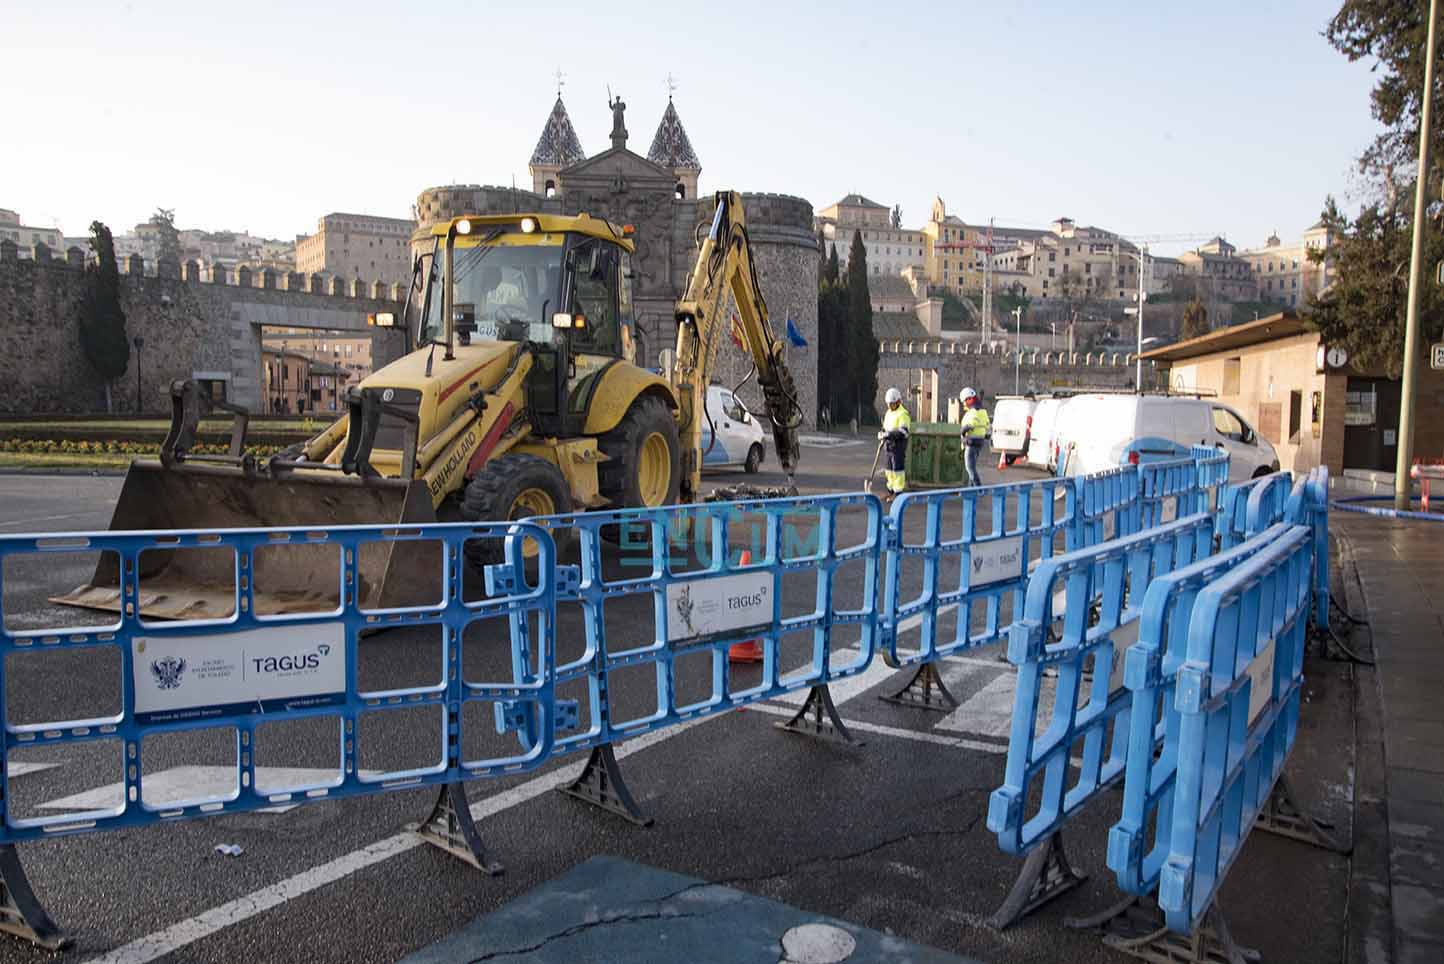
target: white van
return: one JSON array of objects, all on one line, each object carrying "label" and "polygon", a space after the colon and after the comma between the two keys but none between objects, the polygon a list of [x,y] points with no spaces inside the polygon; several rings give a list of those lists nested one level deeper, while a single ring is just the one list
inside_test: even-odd
[{"label": "white van", "polygon": [[999,396],[991,416],[992,450],[1005,457],[1007,464],[1011,465],[1028,450],[1034,411],[1039,403],[1031,397],[1013,396]]},{"label": "white van", "polygon": [[701,428],[702,465],[705,470],[741,466],[748,474],[757,472],[765,456],[765,435],[759,422],[731,391],[719,385],[712,385],[707,388],[706,407],[710,422],[704,422]]},{"label": "white van", "polygon": [[1058,475],[1081,475],[1129,463],[1137,464],[1187,456],[1193,445],[1201,444],[1225,450],[1230,454],[1230,481],[1244,480],[1278,470],[1279,464],[1275,450],[1233,408],[1208,399],[1160,395],[1090,394],[1072,397],[1058,421],[1055,436]]},{"label": "white van", "polygon": [[1046,397],[1039,400],[1032,414],[1032,423],[1030,427],[1030,438],[1027,450],[1027,464],[1036,468],[1049,469],[1054,468],[1054,436],[1057,418],[1061,409],[1068,398]]}]

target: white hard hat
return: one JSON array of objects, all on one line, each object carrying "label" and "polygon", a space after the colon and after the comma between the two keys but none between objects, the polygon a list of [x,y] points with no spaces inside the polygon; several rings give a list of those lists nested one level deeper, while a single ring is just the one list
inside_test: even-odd
[{"label": "white hard hat", "polygon": [[977,397],[977,393],[972,387],[965,387],[960,394],[960,401],[964,402]]},{"label": "white hard hat", "polygon": [[885,401],[889,404],[901,401],[902,396],[899,390],[895,388],[888,388],[885,394]]}]

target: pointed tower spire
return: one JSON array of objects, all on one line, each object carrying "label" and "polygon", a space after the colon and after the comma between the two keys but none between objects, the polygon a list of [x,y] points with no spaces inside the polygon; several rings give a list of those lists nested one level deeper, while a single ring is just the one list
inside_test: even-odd
[{"label": "pointed tower spire", "polygon": [[556,175],[560,170],[585,160],[586,156],[567,113],[559,89],[557,99],[547,120],[529,163],[529,168],[533,178],[533,191],[549,196],[555,193],[558,187]]},{"label": "pointed tower spire", "polygon": [[675,81],[668,75],[669,100],[647,155],[648,160],[671,171],[677,179],[678,197],[696,198],[701,165],[674,105],[670,91],[675,89]]}]

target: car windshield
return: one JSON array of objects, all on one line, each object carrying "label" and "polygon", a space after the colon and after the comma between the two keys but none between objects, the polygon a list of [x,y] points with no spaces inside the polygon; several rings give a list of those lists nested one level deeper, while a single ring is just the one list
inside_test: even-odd
[{"label": "car windshield", "polygon": [[[474,324],[473,339],[550,341],[552,334],[549,314],[558,308],[560,297],[563,248],[562,244],[502,244],[457,247],[454,253],[453,311],[458,333]],[[421,330],[421,342],[444,339],[441,292],[437,287],[429,301]]]}]

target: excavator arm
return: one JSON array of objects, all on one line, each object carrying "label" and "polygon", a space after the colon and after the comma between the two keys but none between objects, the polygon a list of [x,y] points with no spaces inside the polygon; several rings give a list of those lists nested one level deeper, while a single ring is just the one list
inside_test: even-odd
[{"label": "excavator arm", "polygon": [[718,347],[726,329],[727,295],[735,300],[742,336],[752,359],[764,396],[779,461],[788,479],[789,489],[795,490],[794,477],[800,453],[797,430],[803,418],[794,380],[786,363],[783,342],[775,337],[770,327],[767,308],[759,286],[739,193],[717,192],[715,214],[706,237],[702,240],[686,292],[676,305],[677,335],[675,364],[670,375],[679,403],[684,474],[682,489],[683,501],[696,501],[700,487],[702,429],[706,425],[705,403],[706,391]]}]

